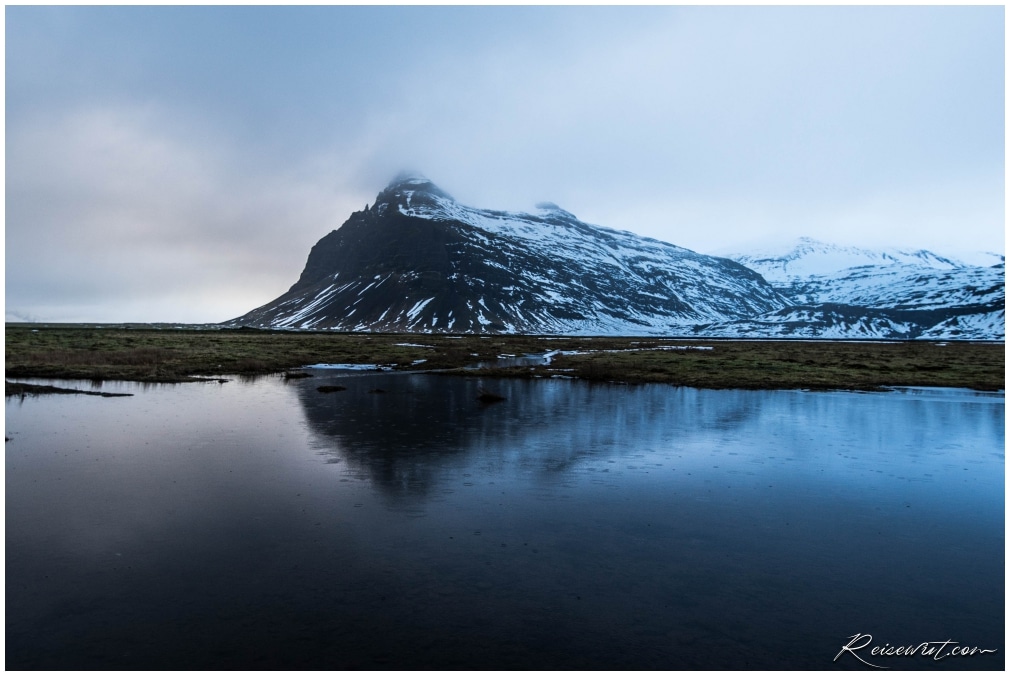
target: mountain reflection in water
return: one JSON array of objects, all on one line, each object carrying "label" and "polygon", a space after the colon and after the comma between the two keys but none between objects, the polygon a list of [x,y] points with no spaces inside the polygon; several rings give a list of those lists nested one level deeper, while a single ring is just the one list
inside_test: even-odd
[{"label": "mountain reflection in water", "polygon": [[337,378],[348,390],[335,395],[322,396],[314,389],[322,380],[298,388],[298,398],[320,450],[333,463],[344,462],[393,497],[425,496],[440,485],[453,482],[454,471],[476,463],[493,474],[518,469],[530,477],[554,482],[579,465],[625,454],[630,440],[641,449],[688,447],[694,438],[716,431],[729,431],[760,414],[759,400],[752,393],[737,391],[714,393],[699,390],[576,383],[565,380],[517,380],[493,381],[492,390],[506,401],[485,405],[477,399],[484,380],[425,376],[378,376],[367,378]]},{"label": "mountain reflection in water", "polygon": [[[1002,669],[1004,574],[1004,395],[941,390],[876,393],[700,390],[662,386],[597,385],[567,380],[488,380],[415,374],[343,374],[319,370],[315,377],[145,388],[123,383],[106,385],[133,398],[55,397],[7,401],[6,514],[7,667],[18,669],[434,668],[645,669],[690,668],[867,668],[851,656],[832,662],[850,636],[868,632],[879,646],[949,639],[999,652],[938,663],[945,668]],[[931,659],[889,660],[891,668],[937,668]],[[507,399],[490,405],[476,399],[481,386]],[[318,392],[326,384],[347,390]]]}]

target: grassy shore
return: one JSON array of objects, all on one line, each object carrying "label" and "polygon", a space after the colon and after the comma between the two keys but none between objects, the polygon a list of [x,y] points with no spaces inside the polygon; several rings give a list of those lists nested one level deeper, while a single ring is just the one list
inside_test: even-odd
[{"label": "grassy shore", "polygon": [[[707,388],[790,389],[877,389],[888,386],[935,386],[1003,390],[1005,352],[1003,343],[927,342],[750,341],[689,339],[517,336],[455,336],[164,328],[136,325],[129,328],[7,324],[6,329],[6,378],[33,377],[161,382],[181,382],[225,374],[262,374],[282,372],[317,363],[382,364],[402,370],[443,370],[455,374],[524,377],[568,376],[595,381],[638,383],[662,383]],[[479,372],[462,368],[503,355],[540,354],[560,350],[546,366],[485,369]]]}]

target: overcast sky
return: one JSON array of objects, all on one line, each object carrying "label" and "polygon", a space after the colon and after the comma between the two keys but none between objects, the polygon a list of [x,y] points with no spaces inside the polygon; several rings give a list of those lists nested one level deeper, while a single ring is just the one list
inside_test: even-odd
[{"label": "overcast sky", "polygon": [[297,279],[312,244],[370,201],[401,168],[420,171],[463,204],[528,211],[539,201],[553,201],[585,221],[647,235],[709,254],[805,235],[842,244],[920,246],[951,255],[966,251],[1004,251],[1004,9],[1000,7],[678,7],[618,8],[578,7],[6,7],[6,320],[223,322],[281,295]]}]

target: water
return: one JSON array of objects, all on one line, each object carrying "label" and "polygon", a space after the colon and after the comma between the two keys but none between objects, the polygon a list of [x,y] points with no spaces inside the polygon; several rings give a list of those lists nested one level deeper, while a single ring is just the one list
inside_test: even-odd
[{"label": "water", "polygon": [[[881,647],[950,640],[999,652],[962,657],[863,657],[892,668],[1004,668],[1004,397],[943,389],[863,393],[708,391],[662,386],[602,386],[567,380],[487,381],[426,375],[317,373],[316,378],[156,386],[107,382],[105,389],[135,393],[128,398],[61,396],[6,400],[6,660],[11,669],[441,668],[738,668],[867,668],[849,652],[832,661],[854,634],[870,634]],[[479,386],[508,400],[483,406],[476,399]],[[319,394],[317,386],[338,383],[347,391]]]}]

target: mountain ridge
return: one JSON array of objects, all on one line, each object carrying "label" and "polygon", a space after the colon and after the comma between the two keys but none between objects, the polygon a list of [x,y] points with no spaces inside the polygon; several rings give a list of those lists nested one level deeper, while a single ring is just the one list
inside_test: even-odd
[{"label": "mountain ridge", "polygon": [[420,173],[404,171],[378,193],[375,200],[313,245],[300,277],[285,294],[227,324],[277,328],[358,331],[604,335],[654,335],[747,337],[920,338],[1003,339],[1004,262],[989,268],[967,265],[925,250],[875,250],[837,246],[802,237],[789,251],[714,257],[634,233],[588,224],[552,202],[540,202],[532,213],[489,210],[462,205]]},{"label": "mountain ridge", "polygon": [[[781,323],[790,324],[791,332],[804,335],[845,334],[837,325],[848,324],[848,334],[867,336],[877,332],[881,337],[1003,340],[1005,335],[1005,257],[999,256],[999,263],[989,266],[973,265],[923,249],[909,250],[892,248],[875,250],[835,245],[805,237],[771,252],[730,254],[731,258],[758,271],[795,306],[790,311],[752,320],[748,325],[710,327],[712,331],[731,333],[741,331],[768,337],[782,331]],[[863,321],[855,321],[851,310],[839,314],[838,307],[862,308]],[[835,322],[828,322],[825,313],[835,317]],[[807,326],[797,318],[801,315],[806,316]]]}]

